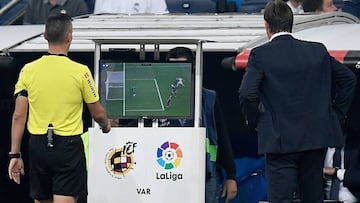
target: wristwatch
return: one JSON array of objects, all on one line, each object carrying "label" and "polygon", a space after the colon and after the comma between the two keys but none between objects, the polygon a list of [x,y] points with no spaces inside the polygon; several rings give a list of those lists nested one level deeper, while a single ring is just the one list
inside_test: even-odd
[{"label": "wristwatch", "polygon": [[9,153],[9,159],[17,158],[21,158],[21,152],[14,153],[10,152]]}]

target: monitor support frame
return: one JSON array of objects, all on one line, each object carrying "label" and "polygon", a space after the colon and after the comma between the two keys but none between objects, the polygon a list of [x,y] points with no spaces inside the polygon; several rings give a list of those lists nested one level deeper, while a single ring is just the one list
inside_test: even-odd
[{"label": "monitor support frame", "polygon": [[[194,127],[196,128],[200,127],[201,121],[202,87],[203,65],[203,43],[208,41],[203,40],[184,38],[159,38],[137,39],[133,38],[123,39],[99,39],[92,39],[95,43],[94,56],[94,77],[95,83],[99,88],[99,62],[102,50],[101,47],[104,44],[139,44],[140,48],[140,52],[139,57],[140,61],[145,61],[145,44],[154,44],[154,60],[157,61],[160,59],[160,44],[196,44],[195,73],[195,93],[194,116]],[[144,128],[144,119],[138,119],[138,128]],[[158,120],[154,118],[152,127],[158,127]],[[93,119],[92,126],[94,127],[98,125]]]}]

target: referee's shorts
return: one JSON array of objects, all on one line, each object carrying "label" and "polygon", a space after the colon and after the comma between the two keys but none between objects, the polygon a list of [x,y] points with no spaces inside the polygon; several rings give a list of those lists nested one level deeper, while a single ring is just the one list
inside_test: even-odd
[{"label": "referee's shorts", "polygon": [[47,139],[46,135],[31,135],[29,141],[30,189],[30,195],[33,199],[40,200],[44,200],[53,199],[53,195],[71,196],[76,197],[87,193],[87,182],[86,166],[83,142],[79,135],[73,136],[62,136],[54,135],[53,138],[54,147],[50,148],[47,145]]}]

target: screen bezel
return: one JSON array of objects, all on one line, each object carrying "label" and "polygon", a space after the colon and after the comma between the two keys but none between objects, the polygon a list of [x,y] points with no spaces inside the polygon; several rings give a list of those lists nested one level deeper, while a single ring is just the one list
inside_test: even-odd
[{"label": "screen bezel", "polygon": [[[99,80],[99,85],[98,83],[99,88],[100,102],[104,106],[106,113],[109,118],[118,119],[184,119],[182,118],[189,119],[193,119],[194,115],[195,92],[195,77],[194,64],[190,62],[172,61],[129,61],[119,60],[103,59],[99,59],[99,73],[100,71]],[[100,84],[103,83],[101,78],[106,77],[101,73],[107,71],[102,70],[102,65],[103,63],[132,64],[151,64],[149,65],[156,64],[187,64],[191,66],[190,73],[190,93],[189,98],[190,96],[189,107],[189,115],[158,115],[150,114],[144,115],[146,114],[132,115],[120,115],[109,114],[104,103],[107,100],[103,96],[104,92],[105,84]],[[164,98],[161,99],[164,100]]]}]

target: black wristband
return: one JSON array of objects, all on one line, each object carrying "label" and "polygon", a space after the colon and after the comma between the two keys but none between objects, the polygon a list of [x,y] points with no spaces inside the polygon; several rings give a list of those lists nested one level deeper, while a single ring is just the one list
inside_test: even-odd
[{"label": "black wristband", "polygon": [[21,158],[21,152],[17,152],[19,153],[9,153],[9,159],[17,158]]}]

